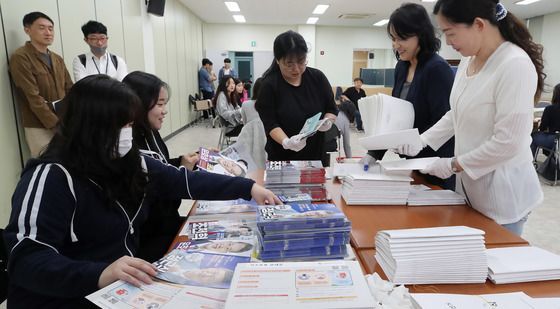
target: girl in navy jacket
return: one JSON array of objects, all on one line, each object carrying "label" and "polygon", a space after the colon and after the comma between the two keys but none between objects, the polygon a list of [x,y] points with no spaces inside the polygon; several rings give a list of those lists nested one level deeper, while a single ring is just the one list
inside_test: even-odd
[{"label": "girl in navy jacket", "polygon": [[12,199],[12,213],[4,234],[9,254],[8,265],[10,284],[7,308],[83,308],[89,305],[85,296],[119,279],[138,285],[150,283],[155,270],[148,262],[134,257],[137,250],[139,228],[145,220],[153,200],[159,197],[220,200],[253,197],[260,203],[279,203],[278,199],[269,191],[249,180],[202,172],[190,172],[183,167],[177,168],[147,157],[141,157],[137,148],[133,147],[131,127],[140,104],[133,92],[123,84],[104,75],[95,75],[84,78],[74,85],[62,103],[64,115],[53,140],[38,160],[32,160],[27,163]]}]

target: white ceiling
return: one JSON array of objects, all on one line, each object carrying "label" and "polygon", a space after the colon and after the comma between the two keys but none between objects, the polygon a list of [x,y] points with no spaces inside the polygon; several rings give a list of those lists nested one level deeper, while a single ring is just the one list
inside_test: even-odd
[{"label": "white ceiling", "polygon": [[[415,2],[424,4],[430,14],[433,8],[434,3],[423,3],[417,0],[309,0],[229,0],[237,1],[241,9],[241,14],[245,16],[247,24],[279,24],[284,25],[305,24],[308,17],[312,16],[312,12],[317,4],[329,4],[330,6],[325,14],[321,15],[316,25],[329,26],[343,26],[368,27],[380,20],[389,17],[392,11],[405,2]],[[233,13],[228,11],[222,0],[179,0],[206,23],[235,23],[232,17]],[[516,0],[501,0],[505,7],[519,17],[524,19],[560,11],[560,0],[545,0],[529,5],[522,6],[513,4]],[[340,14],[370,14],[370,17],[363,19],[338,19]]]}]

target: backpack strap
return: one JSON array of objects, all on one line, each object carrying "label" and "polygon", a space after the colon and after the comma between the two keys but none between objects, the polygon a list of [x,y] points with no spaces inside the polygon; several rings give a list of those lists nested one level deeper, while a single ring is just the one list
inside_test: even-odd
[{"label": "backpack strap", "polygon": [[113,64],[116,70],[118,67],[118,60],[116,55],[110,54],[110,57]]},{"label": "backpack strap", "polygon": [[[116,70],[118,67],[118,60],[116,55],[110,54],[110,58]],[[82,54],[78,55],[78,59],[79,58],[81,63],[84,67],[85,69],[86,65],[86,58],[85,54]]]},{"label": "backpack strap", "polygon": [[85,54],[81,54],[77,56],[79,57],[77,58],[79,58],[81,63],[84,67],[85,69],[86,65],[86,58]]}]

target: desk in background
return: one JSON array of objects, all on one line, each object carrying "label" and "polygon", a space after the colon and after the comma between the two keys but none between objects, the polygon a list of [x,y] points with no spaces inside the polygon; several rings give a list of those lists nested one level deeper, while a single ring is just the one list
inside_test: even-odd
[{"label": "desk in background", "polygon": [[341,197],[341,184],[328,181],[327,188],[333,201],[346,215],[352,223],[351,240],[352,244],[357,250],[364,249],[375,249],[375,243],[374,237],[379,230],[418,228],[444,226],[464,225],[485,231],[485,241],[487,245],[528,245],[527,241],[509,231],[490,219],[468,206],[417,206],[413,207],[403,206],[348,206]]}]

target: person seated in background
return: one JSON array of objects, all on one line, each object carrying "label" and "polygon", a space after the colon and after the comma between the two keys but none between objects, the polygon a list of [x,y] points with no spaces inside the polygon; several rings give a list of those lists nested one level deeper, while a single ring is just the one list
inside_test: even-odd
[{"label": "person seated in background", "polygon": [[350,143],[350,123],[354,121],[354,119],[356,112],[356,108],[354,104],[348,101],[343,101],[339,106],[339,113],[337,118],[335,124],[339,131],[342,138],[345,157],[349,158],[352,157],[352,153]]},{"label": "person seated in background", "polygon": [[234,77],[236,98],[239,106],[241,106],[243,102],[247,101],[248,99],[248,93],[245,89],[244,82],[237,78],[235,78]]},{"label": "person seated in background", "polygon": [[242,116],[244,125],[237,139],[237,143],[244,144],[251,154],[254,161],[258,169],[264,169],[267,157],[265,149],[266,137],[264,126],[255,107],[256,101],[258,97],[262,83],[262,79],[258,78],[254,83],[252,90],[252,98],[244,102],[242,106]]},{"label": "person seated in background", "polygon": [[556,135],[556,132],[560,132],[560,84],[557,84],[553,90],[553,95],[550,106],[545,107],[538,130],[532,134],[532,138],[531,149],[534,157],[536,155],[536,151],[538,146],[551,150],[553,149]]},{"label": "person seated in background", "polygon": [[228,130],[226,132],[226,136],[237,136],[243,126],[241,108],[237,102],[237,94],[235,90],[236,85],[233,77],[226,75],[221,79],[214,97],[212,101],[218,115],[224,119],[227,123]]},{"label": "person seated in background", "polygon": [[342,93],[341,97],[341,101],[347,100],[351,102],[355,105],[356,112],[355,113],[356,127],[358,131],[363,131],[363,123],[361,117],[361,115],[359,111],[358,100],[366,96],[365,92],[362,88],[363,84],[363,80],[357,76],[353,81],[354,86],[348,88]]},{"label": "person seated in background", "polygon": [[33,159],[27,162],[12,198],[12,210],[4,237],[9,258],[8,271],[10,277],[8,303],[9,308],[86,308],[91,305],[85,296],[118,280],[123,280],[135,286],[152,283],[151,277],[157,274],[155,267],[149,263],[136,257],[141,229],[151,207],[160,207],[153,202],[159,199],[198,199],[221,200],[243,198],[248,200],[252,198],[258,203],[281,204],[280,200],[270,191],[245,178],[190,171],[183,167],[177,168],[140,154],[133,142],[132,125],[141,114],[139,98],[127,85],[101,74],[86,77],[76,83],[64,99],[64,112],[53,139],[39,159]]},{"label": "person seated in background", "polygon": [[[171,158],[167,147],[159,133],[167,112],[166,108],[169,98],[169,86],[155,75],[139,71],[133,71],[123,79],[123,83],[133,90],[140,99],[141,104],[140,115],[133,125],[133,139],[142,154],[176,167],[183,166],[192,171],[198,161],[198,155],[193,153]],[[156,261],[165,254],[184,220],[178,213],[178,209],[181,203],[181,199],[158,199],[157,206],[150,209],[147,221],[142,225],[138,257],[150,262]]]},{"label": "person seated in background", "polygon": [[105,74],[120,81],[127,75],[128,71],[125,61],[120,57],[114,54],[110,54],[107,50],[108,42],[107,30],[106,26],[99,22],[90,20],[80,28],[84,36],[84,41],[90,48],[89,52],[76,56],[73,61],[73,73],[76,82],[84,77],[95,74]]}]

